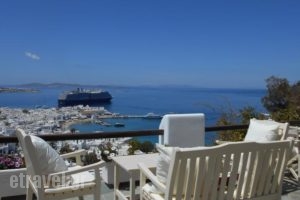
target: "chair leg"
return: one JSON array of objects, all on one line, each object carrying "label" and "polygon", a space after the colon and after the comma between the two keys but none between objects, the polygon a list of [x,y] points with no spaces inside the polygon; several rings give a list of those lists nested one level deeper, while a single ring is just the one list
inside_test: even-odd
[{"label": "chair leg", "polygon": [[100,191],[95,191],[94,196],[94,200],[100,200]]},{"label": "chair leg", "polygon": [[32,200],[33,198],[33,191],[31,187],[30,186],[27,188],[26,199],[27,200]]},{"label": "chair leg", "polygon": [[94,193],[94,200],[100,200],[101,199],[100,194],[101,196],[101,185],[98,189],[96,186]]}]

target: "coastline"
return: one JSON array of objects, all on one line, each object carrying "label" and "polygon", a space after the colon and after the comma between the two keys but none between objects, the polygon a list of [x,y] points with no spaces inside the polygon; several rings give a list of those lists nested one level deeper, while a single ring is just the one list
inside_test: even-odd
[{"label": "coastline", "polygon": [[16,108],[0,107],[0,134],[9,136],[13,134],[16,128],[22,128],[26,132],[33,135],[48,134],[58,134],[66,132],[70,125],[75,124],[80,122],[87,123],[93,120],[92,116],[99,116],[103,114],[109,114],[109,112],[102,107],[76,106],[72,107],[64,107],[59,109],[54,107],[50,108],[31,108],[33,109]]},{"label": "coastline", "polygon": [[14,88],[0,87],[0,93],[33,93],[40,92],[40,91],[36,89],[24,88]]},{"label": "coastline", "polygon": [[[83,106],[79,106],[56,108],[35,108],[29,109],[0,107],[0,134],[10,136],[16,128],[22,128],[26,132],[33,135],[48,134],[61,134],[73,131],[72,125],[83,124],[90,124],[87,126],[95,126],[97,129],[90,132],[105,131],[113,131],[128,130],[128,127],[137,130],[141,130],[144,128],[153,129],[153,127],[158,127],[156,119],[160,120],[162,117],[153,117],[153,114],[149,115],[121,115],[117,113],[112,113],[108,111],[103,107],[95,107]],[[138,127],[139,123],[146,126]],[[151,124],[156,126],[146,125]]]},{"label": "coastline", "polygon": [[91,119],[80,119],[76,120],[69,120],[62,123],[62,129],[65,130],[69,129],[70,127],[70,126],[80,123],[92,123],[93,120]]}]

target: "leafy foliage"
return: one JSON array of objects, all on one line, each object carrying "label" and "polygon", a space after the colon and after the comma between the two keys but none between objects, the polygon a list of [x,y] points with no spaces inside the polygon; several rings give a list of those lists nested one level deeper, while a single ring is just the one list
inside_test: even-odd
[{"label": "leafy foliage", "polygon": [[68,143],[65,143],[64,146],[62,146],[59,152],[60,154],[64,154],[68,153],[73,152],[73,151]]},{"label": "leafy foliage", "polygon": [[[273,76],[266,79],[267,94],[261,99],[263,105],[269,113],[272,119],[278,121],[284,122],[294,120],[300,120],[300,80],[294,84],[290,84],[287,79]],[[217,121],[217,125],[248,124],[251,118],[263,119],[265,117],[256,111],[253,107],[248,106],[236,111],[230,107],[229,107],[221,113],[219,120]],[[219,131],[219,140],[236,141],[243,140],[247,130],[234,130],[232,131]]]},{"label": "leafy foliage", "polygon": [[88,165],[98,162],[99,160],[97,157],[97,155],[94,151],[85,155],[83,161],[84,159],[84,165]]},{"label": "leafy foliage", "polygon": [[133,139],[128,142],[129,146],[128,153],[129,155],[133,155],[135,151],[140,149],[141,145],[141,144],[138,140],[134,139]]},{"label": "leafy foliage", "polygon": [[155,148],[153,143],[149,141],[146,141],[142,143],[140,149],[142,152],[146,153],[153,152],[154,148]]},{"label": "leafy foliage", "polygon": [[267,95],[261,99],[264,106],[268,111],[272,112],[276,112],[280,110],[285,109],[288,107],[289,103],[290,91],[290,87],[288,82],[287,79],[281,78],[277,78],[273,76],[269,77],[271,78],[266,79],[267,85]]},{"label": "leafy foliage", "polygon": [[266,80],[267,84],[267,95],[262,98],[262,102],[264,106],[268,111],[271,115],[272,119],[279,121],[300,120],[300,82],[290,85],[287,79],[272,76]]},{"label": "leafy foliage", "polygon": [[[250,118],[255,118],[262,119],[264,116],[256,111],[255,112],[255,108],[248,106],[236,111],[236,110],[232,108],[228,108],[228,110],[222,112],[220,117],[218,121],[217,120],[217,125],[222,125],[220,126],[226,125],[245,124],[249,123]],[[232,130],[228,131],[220,131],[218,132],[219,138],[219,140],[232,141],[240,141],[244,139],[246,132],[246,130]]]},{"label": "leafy foliage", "polygon": [[149,141],[146,141],[142,143],[135,139],[133,139],[128,142],[130,143],[128,143],[130,147],[129,146],[128,153],[129,155],[133,155],[136,150],[140,150],[145,153],[153,152],[155,148],[153,143]]}]

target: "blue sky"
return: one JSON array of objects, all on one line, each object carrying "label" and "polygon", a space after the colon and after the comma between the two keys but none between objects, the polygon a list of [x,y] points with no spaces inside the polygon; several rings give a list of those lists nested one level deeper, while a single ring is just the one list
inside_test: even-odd
[{"label": "blue sky", "polygon": [[129,0],[60,0],[42,1],[2,0],[0,6],[0,84],[17,84],[35,82],[49,83],[55,82],[92,84],[127,85],[187,85],[216,88],[265,88],[265,79],[272,75],[286,78],[292,83],[299,80],[300,68],[300,1],[296,0],[245,0],[203,1]]}]

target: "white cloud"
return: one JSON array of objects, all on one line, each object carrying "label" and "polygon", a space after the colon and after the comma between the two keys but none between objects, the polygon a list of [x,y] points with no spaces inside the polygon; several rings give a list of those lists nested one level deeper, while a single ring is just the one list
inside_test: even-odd
[{"label": "white cloud", "polygon": [[29,52],[25,52],[25,55],[30,58],[34,60],[40,60],[40,57],[36,54]]}]

